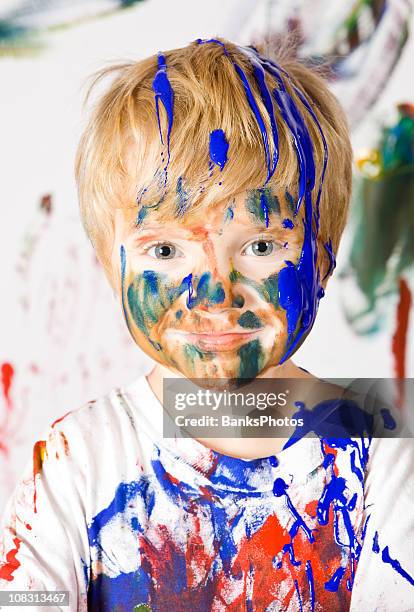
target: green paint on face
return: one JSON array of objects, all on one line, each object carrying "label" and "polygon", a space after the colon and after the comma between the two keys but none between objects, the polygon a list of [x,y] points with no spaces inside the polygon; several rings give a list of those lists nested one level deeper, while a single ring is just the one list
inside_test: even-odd
[{"label": "green paint on face", "polygon": [[280,206],[278,198],[272,192],[271,188],[263,188],[261,189],[255,189],[248,192],[246,203],[246,207],[248,211],[252,216],[256,224],[263,223],[261,224],[266,224],[266,212],[269,218],[272,213],[280,215]]},{"label": "green paint on face", "polygon": [[[127,292],[127,299],[131,315],[137,326],[143,334],[149,338],[151,328],[155,325],[181,294],[187,290],[187,286],[182,283],[176,286],[172,285],[165,274],[160,274],[147,270],[136,276],[133,281],[129,286]],[[160,347],[156,347],[158,351]]]},{"label": "green paint on face", "polygon": [[258,292],[265,301],[272,304],[277,308],[279,306],[278,291],[278,274],[273,274],[260,282],[250,279],[233,268],[230,272],[229,276],[230,282],[234,283],[236,282],[240,282],[251,287]]},{"label": "green paint on face", "polygon": [[267,301],[273,304],[277,309],[279,306],[278,281],[278,274],[273,274],[264,280],[264,296]]},{"label": "green paint on face", "polygon": [[256,314],[251,311],[245,311],[238,320],[238,323],[241,327],[251,329],[258,328],[262,327],[260,319]]},{"label": "green paint on face", "polygon": [[142,603],[135,606],[134,605],[133,612],[151,612],[151,609],[149,605]]},{"label": "green paint on face", "polygon": [[205,360],[207,355],[207,354],[199,349],[199,348],[192,344],[185,344],[184,349],[184,354],[186,359],[190,364],[193,371],[195,371],[195,365],[197,360]]},{"label": "green paint on face", "polygon": [[263,365],[263,355],[259,340],[256,339],[242,346],[238,351],[238,355],[240,360],[239,371],[239,378],[244,379],[254,379],[261,370]]},{"label": "green paint on face", "polygon": [[293,197],[287,189],[285,192],[285,199],[291,213],[292,213],[293,216],[295,212],[295,201]]}]

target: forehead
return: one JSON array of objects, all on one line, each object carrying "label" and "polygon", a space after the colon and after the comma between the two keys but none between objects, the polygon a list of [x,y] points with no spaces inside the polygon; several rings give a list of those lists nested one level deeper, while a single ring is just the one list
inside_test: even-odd
[{"label": "forehead", "polygon": [[[219,231],[225,226],[231,226],[234,230],[238,225],[244,228],[267,229],[271,230],[275,225],[280,225],[281,221],[286,218],[294,219],[295,201],[294,196],[286,189],[279,189],[272,187],[249,189],[209,205],[192,210],[191,206],[186,210],[177,214],[173,204],[163,203],[158,209],[143,205],[129,208],[123,211],[123,220],[129,229],[139,233],[154,232],[168,228],[176,230],[190,237],[201,238],[209,231]],[[161,207],[168,205],[166,210]]]}]

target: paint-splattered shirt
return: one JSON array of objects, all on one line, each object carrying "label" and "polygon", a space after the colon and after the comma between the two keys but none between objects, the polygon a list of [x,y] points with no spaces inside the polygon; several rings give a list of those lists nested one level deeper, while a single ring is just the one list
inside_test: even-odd
[{"label": "paint-splattered shirt", "polygon": [[34,447],[33,457],[6,508],[0,542],[0,590],[69,590],[70,606],[51,609],[127,611],[154,610],[244,611],[379,610],[398,612],[414,610],[414,454],[412,439],[371,440],[368,456],[357,440],[335,446],[316,438],[303,439],[272,457],[250,460],[231,457],[212,451],[193,439],[163,439],[162,434],[162,407],[143,376],[124,389],[117,389],[56,421]]}]

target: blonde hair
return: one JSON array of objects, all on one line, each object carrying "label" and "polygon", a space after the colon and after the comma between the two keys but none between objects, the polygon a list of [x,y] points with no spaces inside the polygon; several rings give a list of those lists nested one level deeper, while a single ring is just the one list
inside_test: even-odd
[{"label": "blonde hair", "polygon": [[[168,77],[174,96],[173,122],[171,131],[169,164],[167,148],[168,115],[160,103],[160,127],[157,119],[153,81],[158,69],[158,55],[105,68],[96,73],[86,99],[105,78],[113,76],[111,83],[95,103],[78,146],[75,169],[82,223],[109,278],[111,273],[110,257],[114,236],[114,212],[116,208],[131,208],[152,207],[158,218],[165,220],[177,218],[177,184],[184,185],[191,215],[205,214],[207,208],[243,190],[262,186],[266,182],[267,170],[262,135],[235,64],[245,73],[265,126],[271,155],[274,151],[270,117],[262,98],[249,55],[255,52],[220,39],[207,44],[194,43],[164,53]],[[285,88],[302,112],[313,143],[317,182],[313,194],[317,193],[324,160],[324,144],[318,127],[301,101],[297,91],[306,97],[324,133],[329,154],[320,206],[320,238],[324,243],[331,239],[333,252],[337,251],[346,220],[351,192],[352,170],[352,153],[346,118],[340,105],[319,74],[296,60],[292,60],[279,53],[276,59],[282,70],[280,74]],[[297,156],[291,133],[273,101],[278,133],[279,159],[276,170],[268,185],[297,194],[299,174]],[[222,129],[229,143],[228,160],[221,172],[209,166],[209,138],[212,130]],[[266,72],[266,83],[270,91],[280,86],[274,76]],[[162,145],[159,128],[164,136]]]}]

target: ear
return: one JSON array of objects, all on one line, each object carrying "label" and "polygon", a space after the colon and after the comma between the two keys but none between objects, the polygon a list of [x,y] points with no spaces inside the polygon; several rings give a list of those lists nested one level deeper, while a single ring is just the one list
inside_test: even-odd
[{"label": "ear", "polygon": [[327,276],[331,263],[331,259],[322,241],[319,237],[317,240],[318,252],[318,256],[317,263],[319,267],[320,274],[321,284],[324,290],[325,290],[328,282],[331,277],[333,270],[331,270],[328,276]]}]

